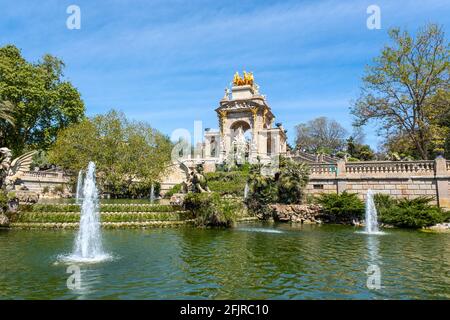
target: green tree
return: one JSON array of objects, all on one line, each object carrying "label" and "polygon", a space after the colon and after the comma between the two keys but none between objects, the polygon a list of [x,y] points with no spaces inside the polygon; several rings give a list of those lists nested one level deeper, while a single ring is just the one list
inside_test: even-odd
[{"label": "green tree", "polygon": [[[407,137],[415,156],[428,159],[435,143],[442,139],[448,130],[437,124],[437,114],[433,111],[432,102],[440,102],[433,98],[439,91],[448,92],[449,88],[450,48],[441,27],[432,24],[418,31],[415,38],[406,31],[402,31],[398,28],[388,31],[394,45],[384,47],[380,56],[375,59],[373,65],[367,67],[361,94],[351,109],[356,118],[356,125],[361,126],[372,120],[376,120],[380,128],[380,134],[385,134],[386,137]],[[448,100],[446,104],[439,104],[438,109],[449,109]]]},{"label": "green tree", "polygon": [[14,106],[15,127],[10,121],[0,121],[0,128],[5,145],[9,147],[17,154],[28,148],[41,149],[46,149],[54,142],[58,130],[66,127],[70,124],[78,122],[84,117],[84,105],[81,99],[80,94],[74,86],[63,78],[64,63],[59,59],[48,54],[43,56],[42,60],[36,63],[28,62],[23,58],[19,49],[12,45],[8,45],[0,48],[0,101],[7,101]]},{"label": "green tree", "polygon": [[308,181],[309,175],[309,168],[303,163],[295,162],[280,156],[279,172],[275,176],[275,181],[277,186],[278,194],[278,202],[286,204],[296,204],[301,203],[304,197],[304,189]]},{"label": "green tree", "polygon": [[296,126],[296,148],[308,152],[334,154],[342,150],[345,146],[345,139],[347,132],[337,121],[323,117],[319,117],[306,123],[302,123]]},{"label": "green tree", "polygon": [[347,153],[353,158],[360,159],[358,160],[366,161],[373,160],[375,156],[375,154],[369,145],[358,143],[352,136],[347,139]]},{"label": "green tree", "polygon": [[60,132],[54,145],[50,150],[48,154],[49,161],[74,172],[86,168],[88,162],[93,160],[96,164],[99,184],[104,192],[108,192],[118,196],[147,196],[152,184],[156,182],[163,174],[170,162],[172,145],[168,138],[145,123],[128,121],[123,114],[113,110],[105,115],[99,115],[68,127]]}]

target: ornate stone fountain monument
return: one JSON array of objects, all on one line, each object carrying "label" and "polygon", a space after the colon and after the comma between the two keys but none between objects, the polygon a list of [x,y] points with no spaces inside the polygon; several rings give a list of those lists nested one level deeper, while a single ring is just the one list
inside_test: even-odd
[{"label": "ornate stone fountain monument", "polygon": [[264,95],[260,94],[259,87],[254,81],[253,74],[244,71],[243,78],[236,71],[231,89],[226,88],[224,97],[219,101],[219,107],[215,110],[219,120],[219,131],[206,131],[203,148],[203,158],[208,159],[213,159],[218,163],[234,160],[238,163],[248,162],[252,163],[256,162],[258,158],[263,162],[269,162],[273,155],[286,154],[286,134],[281,124],[275,127],[273,126],[275,117]]}]

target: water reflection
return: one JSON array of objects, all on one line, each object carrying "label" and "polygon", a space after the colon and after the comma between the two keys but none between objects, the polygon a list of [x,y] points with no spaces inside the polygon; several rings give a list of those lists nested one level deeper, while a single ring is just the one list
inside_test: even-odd
[{"label": "water reflection", "polygon": [[376,265],[380,266],[381,264],[381,258],[379,254],[379,238],[376,236],[370,236],[370,235],[366,237],[368,256],[369,256],[368,263],[370,265]]},{"label": "water reflection", "polygon": [[[114,251],[120,259],[97,264],[81,265],[82,277],[81,289],[69,290],[66,283],[68,277],[67,264],[54,265],[57,255],[71,250],[75,231],[17,231],[0,232],[0,264],[4,267],[0,275],[0,299],[62,299],[261,299],[413,299],[450,298],[449,271],[450,234],[427,234],[415,231],[393,230],[386,236],[370,236],[355,234],[355,228],[340,226],[304,226],[284,224],[255,224],[239,225],[238,228],[258,228],[279,230],[283,233],[252,232],[235,229],[223,230],[189,228],[136,230],[104,230],[104,244],[106,250]],[[380,266],[382,273],[382,290],[370,290],[367,286],[367,267],[372,264]]]}]

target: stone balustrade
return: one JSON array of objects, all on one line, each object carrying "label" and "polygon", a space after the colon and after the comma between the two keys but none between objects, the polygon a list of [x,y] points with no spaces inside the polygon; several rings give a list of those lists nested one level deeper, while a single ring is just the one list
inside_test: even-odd
[{"label": "stone balustrade", "polygon": [[69,188],[70,176],[66,175],[62,172],[53,172],[33,171],[29,171],[24,173],[19,182],[31,191],[42,193],[45,187],[51,190],[58,186],[62,186],[65,188]]},{"label": "stone balustrade", "polygon": [[337,165],[332,163],[311,163],[313,164],[309,164],[310,170],[311,175],[332,175],[330,176],[336,175],[337,169]]},{"label": "stone balustrade", "polygon": [[345,191],[357,193],[360,197],[364,199],[368,189],[372,189],[376,192],[389,194],[395,197],[405,197],[410,199],[421,196],[430,196],[435,199],[435,203],[445,208],[450,208],[449,186],[450,176],[450,161],[440,157],[434,160],[410,161],[381,161],[359,162],[347,162],[340,160],[335,163],[312,163],[308,164],[310,168],[310,180],[307,187],[307,192],[311,194],[316,194],[324,192],[333,193],[339,193]]},{"label": "stone balustrade", "polygon": [[379,174],[383,175],[387,174],[391,174],[424,175],[428,175],[434,173],[435,168],[434,165],[434,161],[379,161],[375,162],[350,162],[345,164],[345,170],[346,174],[359,174]]}]

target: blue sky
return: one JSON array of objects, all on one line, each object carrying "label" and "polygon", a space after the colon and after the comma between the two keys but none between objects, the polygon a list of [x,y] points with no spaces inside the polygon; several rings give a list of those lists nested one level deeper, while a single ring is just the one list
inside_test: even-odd
[{"label": "blue sky", "polygon": [[[351,132],[352,117],[349,113],[349,105],[358,95],[364,68],[388,42],[387,29],[394,26],[400,26],[412,31],[429,22],[442,24],[448,36],[449,31],[450,1],[437,0],[417,1],[245,1],[166,1],[80,1],[76,0],[8,1],[0,0],[0,46],[11,43],[19,47],[27,59],[36,61],[45,53],[56,55],[66,63],[65,75],[79,90],[86,105],[88,115],[105,112],[112,108],[119,109],[131,118],[146,121],[168,135],[178,128],[193,130],[194,120],[202,120],[204,127],[218,128],[218,122],[214,109],[223,95],[223,90],[230,82],[235,71],[251,70],[278,119],[287,128],[290,142],[294,140],[294,125],[322,115],[337,120]],[[381,30],[366,29],[367,7],[376,3],[381,9]],[[81,30],[66,29],[67,8],[72,3],[81,8]],[[376,147],[381,140],[376,137],[372,126],[366,129],[366,142]]]}]

